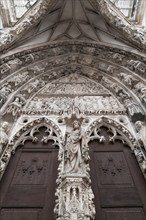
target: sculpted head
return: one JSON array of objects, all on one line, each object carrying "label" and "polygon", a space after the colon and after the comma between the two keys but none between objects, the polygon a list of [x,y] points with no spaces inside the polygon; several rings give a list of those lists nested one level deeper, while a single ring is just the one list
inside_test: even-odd
[{"label": "sculpted head", "polygon": [[3,122],[2,125],[3,130],[7,131],[9,126],[9,123],[7,122]]},{"label": "sculpted head", "polygon": [[76,129],[80,127],[80,124],[76,119],[73,123],[73,128]]},{"label": "sculpted head", "polygon": [[145,124],[141,121],[137,121],[135,124],[136,130],[138,133],[144,125]]}]

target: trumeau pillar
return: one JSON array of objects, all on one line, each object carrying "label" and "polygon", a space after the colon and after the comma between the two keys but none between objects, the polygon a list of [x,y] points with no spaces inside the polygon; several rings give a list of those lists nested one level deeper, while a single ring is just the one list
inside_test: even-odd
[{"label": "trumeau pillar", "polygon": [[55,213],[57,217],[57,220],[87,220],[94,219],[95,213],[95,207],[93,203],[94,196],[90,184],[89,170],[89,166],[88,161],[89,161],[89,157],[85,140],[85,137],[82,130],[81,131],[81,126],[79,121],[75,120],[72,124],[72,131],[67,131],[65,136],[63,156],[61,164],[62,169],[60,171],[58,182],[58,188],[56,192],[56,196],[58,197],[56,201]]}]

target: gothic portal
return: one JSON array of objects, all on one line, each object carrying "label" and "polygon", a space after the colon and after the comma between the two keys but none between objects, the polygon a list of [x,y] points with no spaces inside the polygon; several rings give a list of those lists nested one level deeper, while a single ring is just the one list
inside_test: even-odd
[{"label": "gothic portal", "polygon": [[109,0],[39,0],[31,7],[13,27],[4,31],[0,38],[1,63],[0,100],[0,117],[1,121],[0,134],[0,219],[5,220],[119,220],[146,220],[146,83],[146,36],[142,30],[138,29],[123,16],[113,5]]}]

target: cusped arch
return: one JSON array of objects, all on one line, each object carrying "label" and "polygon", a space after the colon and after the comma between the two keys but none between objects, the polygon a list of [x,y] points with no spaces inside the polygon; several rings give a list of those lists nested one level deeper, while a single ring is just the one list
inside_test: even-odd
[{"label": "cusped arch", "polygon": [[[138,142],[132,133],[124,126],[122,124],[115,120],[110,118],[111,117],[104,117],[104,116],[97,119],[90,124],[86,131],[86,135],[88,138],[88,142],[92,140],[97,139],[100,141],[98,142],[102,142],[104,141],[104,137],[97,134],[95,130],[100,127],[104,126],[108,128],[112,131],[113,135],[110,139],[109,141],[113,142],[117,139],[121,139],[123,142],[127,143],[129,147],[130,147],[133,152],[134,150],[134,148],[140,144]],[[122,137],[117,136],[117,132],[116,134],[117,131],[121,136]]]},{"label": "cusped arch", "polygon": [[35,135],[39,130],[39,128],[44,127],[46,128],[46,136],[43,136],[41,140],[44,144],[48,144],[46,143],[50,140],[53,141],[54,148],[56,146],[60,147],[59,148],[58,158],[60,161],[60,156],[62,155],[63,147],[63,135],[61,130],[56,123],[46,117],[39,117],[41,118],[34,119],[27,123],[25,121],[25,125],[23,126],[12,136],[2,154],[0,164],[0,178],[1,178],[6,168],[7,164],[8,164],[12,154],[14,154],[17,148],[17,147],[21,145],[23,148],[25,141],[29,140],[35,143],[36,142],[38,141],[37,137]]},{"label": "cusped arch", "polygon": [[108,128],[111,132],[114,135],[110,137],[109,138],[109,142],[113,142],[114,143],[116,139],[119,140],[120,140],[125,144],[130,147],[132,153],[134,153],[145,178],[146,178],[145,169],[144,170],[145,158],[144,160],[145,156],[144,153],[137,139],[127,128],[117,121],[108,117],[104,117],[104,116],[95,120],[90,124],[86,130],[86,131],[85,135],[87,139],[86,141],[88,150],[89,152],[89,142],[93,140],[98,140],[99,142],[103,142],[105,141],[104,136],[100,136],[98,133],[98,129],[103,126]]}]

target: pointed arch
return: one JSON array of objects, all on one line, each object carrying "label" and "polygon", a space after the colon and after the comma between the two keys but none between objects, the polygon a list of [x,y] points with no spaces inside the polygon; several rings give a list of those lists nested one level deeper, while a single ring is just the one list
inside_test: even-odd
[{"label": "pointed arch", "polygon": [[[61,130],[55,122],[50,119],[49,119],[46,117],[38,117],[36,120],[35,118],[31,119],[25,116],[23,119],[22,124],[19,123],[19,119],[16,126],[16,127],[13,128],[11,132],[11,137],[9,140],[8,144],[4,150],[2,155],[1,158],[1,163],[0,178],[2,178],[4,172],[10,160],[12,154],[14,154],[18,146],[23,146],[25,143],[25,141],[29,141],[28,140],[34,143],[38,143],[38,139],[36,135],[41,127],[45,127],[46,128],[45,132],[46,136],[43,136],[41,140],[42,143],[47,144],[47,143],[49,140],[53,141],[54,148],[56,146],[60,147],[59,148],[59,152],[58,157],[59,159],[62,154],[63,148],[62,143],[63,145],[63,135]],[[17,132],[14,131],[16,130]]]},{"label": "pointed arch", "polygon": [[[114,140],[119,140],[123,142],[123,144],[127,144],[130,148],[132,153],[133,152],[134,153],[137,160],[144,176],[146,179],[146,175],[145,172],[143,168],[143,163],[145,163],[146,158],[138,141],[135,135],[133,135],[129,129],[124,126],[116,120],[108,116],[108,117],[103,116],[96,119],[88,126],[85,135],[87,139],[87,147],[89,152],[89,148],[88,143],[93,140],[98,140],[98,142],[104,142],[105,140],[104,136],[100,136],[99,131],[100,131],[100,127],[107,127],[112,134],[112,136],[110,136],[108,141],[113,143],[116,141]],[[87,150],[85,147],[85,151]]]}]

